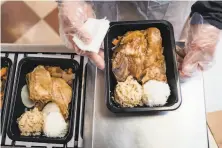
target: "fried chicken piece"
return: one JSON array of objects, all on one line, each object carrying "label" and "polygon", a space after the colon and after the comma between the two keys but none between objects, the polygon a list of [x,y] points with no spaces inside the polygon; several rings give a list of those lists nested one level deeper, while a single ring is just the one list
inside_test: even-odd
[{"label": "fried chicken piece", "polygon": [[50,75],[53,77],[61,78],[62,76],[63,71],[60,67],[54,66],[45,66],[45,68],[48,72],[49,70]]},{"label": "fried chicken piece", "polygon": [[153,27],[145,30],[139,31],[135,31],[127,32],[122,38],[120,42],[120,44],[115,50],[113,55],[112,64],[112,70],[117,80],[121,82],[125,81],[128,76],[131,75],[137,79],[138,81],[142,81],[143,84],[149,80],[152,79],[166,81],[165,70],[165,63],[163,54],[162,41],[161,35],[159,29]]},{"label": "fried chicken piece", "polygon": [[154,53],[156,53],[156,55],[162,55],[162,40],[161,35],[159,29],[155,28],[149,28],[145,30],[145,35],[147,39],[148,45],[148,49],[152,51]]},{"label": "fried chicken piece", "polygon": [[[72,94],[72,90],[71,88],[63,78],[61,78],[51,77],[50,72],[57,72],[59,71],[58,67],[47,67],[47,71],[43,66],[37,66],[31,73],[27,74],[29,92],[30,96],[30,99],[36,102],[37,107],[41,110],[46,103],[52,101],[56,103],[59,107],[64,118],[67,119],[68,117],[68,108],[69,104],[71,101]],[[68,75],[68,72],[71,73],[70,69],[67,72]]]},{"label": "fried chicken piece", "polygon": [[125,54],[123,54],[119,52],[119,54],[118,52],[112,62],[113,66],[112,65],[112,70],[117,80],[121,82],[125,81],[128,76],[130,73],[128,69],[128,67],[129,61],[128,63],[128,58],[123,55]]},{"label": "fried chicken piece", "polygon": [[61,112],[65,119],[69,118],[68,117],[68,106],[71,101],[72,94],[72,90],[70,86],[66,83],[64,79],[60,78],[53,78],[52,76],[52,90],[53,92],[52,97],[52,101],[56,103],[59,107]]},{"label": "fried chicken piece", "polygon": [[71,68],[67,69],[68,70],[63,70],[59,67],[55,66],[45,66],[46,70],[49,71],[51,76],[54,77],[59,78],[63,78],[68,84],[72,85],[72,80],[74,79],[75,75],[73,73]]},{"label": "fried chicken piece", "polygon": [[167,79],[164,69],[162,67],[158,67],[158,66],[153,65],[151,66],[150,66],[146,69],[144,70],[142,76],[143,74],[142,79],[142,84],[143,84],[148,81],[150,80],[154,80],[166,82],[167,80]]},{"label": "fried chicken piece", "polygon": [[7,67],[2,67],[4,68],[1,68],[0,75],[1,73],[1,78],[7,74]]},{"label": "fried chicken piece", "polygon": [[30,96],[29,96],[31,100],[35,101],[36,102],[46,103],[52,100],[52,80],[50,74],[44,67],[44,66],[39,65],[41,66],[38,66],[31,72],[27,74],[28,86]]},{"label": "fried chicken piece", "polygon": [[2,69],[1,67],[0,74],[1,75],[0,86],[1,93],[0,100],[0,108],[1,110],[2,106],[4,94],[5,85],[7,77],[7,72],[8,68],[7,67],[3,67]]},{"label": "fried chicken piece", "polygon": [[146,52],[147,42],[143,33],[139,31],[131,31],[133,32],[128,32],[122,39],[119,47],[116,48],[113,55],[112,68],[113,72],[116,77],[118,81],[125,81],[126,79],[130,74],[139,79],[140,75],[142,72],[143,67],[141,68],[143,65],[144,53]]}]

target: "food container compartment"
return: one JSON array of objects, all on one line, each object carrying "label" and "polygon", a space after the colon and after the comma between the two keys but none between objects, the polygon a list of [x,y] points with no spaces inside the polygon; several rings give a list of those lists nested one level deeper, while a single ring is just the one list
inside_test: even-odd
[{"label": "food container compartment", "polygon": [[[73,136],[74,122],[74,114],[75,102],[77,95],[76,95],[79,76],[79,65],[77,61],[69,59],[48,58],[28,57],[24,58],[19,62],[15,78],[15,83],[13,91],[13,96],[11,102],[10,113],[8,130],[7,133],[9,137],[13,140],[20,141],[38,142],[51,143],[65,143],[69,141],[72,137]],[[21,98],[21,93],[22,87],[26,84],[26,76],[29,72],[33,71],[34,68],[38,66],[38,65],[51,66],[58,66],[62,68],[60,69],[65,69],[72,68],[73,72],[75,75],[75,79],[73,80],[72,87],[72,97],[71,101],[69,105],[69,113],[68,122],[69,128],[68,126],[68,131],[65,137],[59,138],[46,137],[43,133],[41,135],[37,136],[24,136],[20,135],[20,131],[18,127],[17,120],[27,109],[23,104]]]},{"label": "food container compartment", "polygon": [[[4,123],[2,121],[2,114],[4,114],[5,107],[4,107],[6,102],[5,102],[7,99],[9,94],[7,93],[9,90],[8,86],[10,82],[9,76],[10,76],[11,69],[12,65],[12,61],[8,58],[4,57],[1,57],[1,68],[6,67],[8,68],[7,73],[7,77],[4,89],[3,92],[4,90],[4,95],[2,99],[2,107],[0,111],[1,111],[1,123]],[[1,125],[2,128],[2,124]]]},{"label": "food container compartment", "polygon": [[[163,111],[168,111],[177,109],[180,105],[182,101],[180,90],[180,87],[178,74],[176,57],[175,50],[175,42],[173,29],[172,25],[168,22],[164,20],[157,20],[153,21],[149,20],[147,21],[143,21],[121,22],[111,22],[110,27],[104,41],[105,53],[105,70],[106,80],[105,84],[106,88],[106,104],[109,110],[115,113],[138,112]],[[113,39],[123,35],[129,31],[139,30],[143,30],[150,27],[155,27],[159,29],[161,33],[162,39],[162,46],[165,48],[163,53],[165,57],[166,69],[166,73],[167,79],[171,92],[167,102],[164,106],[158,107],[151,107],[145,106],[130,108],[125,107],[125,108],[121,107],[113,101],[114,93],[114,89],[117,83],[117,81],[112,71],[112,56],[113,52],[112,49],[114,46],[112,43]]]}]

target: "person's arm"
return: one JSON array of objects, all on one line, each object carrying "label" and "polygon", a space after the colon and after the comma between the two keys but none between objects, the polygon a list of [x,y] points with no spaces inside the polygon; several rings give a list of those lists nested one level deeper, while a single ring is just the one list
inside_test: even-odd
[{"label": "person's arm", "polygon": [[77,35],[80,39],[86,43],[89,43],[92,39],[92,37],[83,26],[87,19],[90,18],[95,18],[95,14],[92,8],[92,6],[85,1],[75,1],[61,0],[57,0],[59,13],[58,15],[59,19],[59,26],[60,26],[59,30],[61,39],[62,39],[67,47],[71,49],[76,53],[83,56],[87,56],[99,69],[104,69],[105,65],[104,58],[104,54],[103,50],[100,50],[99,53],[92,52],[88,51],[84,51],[79,48],[73,40],[74,35]]},{"label": "person's arm", "polygon": [[220,29],[222,29],[222,2],[212,1],[197,1],[191,8],[191,12],[189,22],[189,27],[184,50],[185,52],[185,56],[180,65],[180,75],[183,77],[189,77],[194,76],[196,72],[210,68],[213,64],[214,56],[216,48],[216,46],[220,38]]},{"label": "person's arm", "polygon": [[220,29],[222,29],[222,1],[197,1],[196,4],[195,2],[191,8],[191,13],[190,17],[192,17],[192,15],[196,12],[202,15],[204,20],[205,20],[210,24]]}]

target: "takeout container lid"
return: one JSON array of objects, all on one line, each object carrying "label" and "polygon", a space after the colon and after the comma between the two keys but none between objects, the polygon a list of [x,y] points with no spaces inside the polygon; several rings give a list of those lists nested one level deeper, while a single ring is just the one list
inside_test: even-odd
[{"label": "takeout container lid", "polygon": [[[14,85],[12,94],[10,110],[9,115],[9,123],[7,131],[8,136],[13,140],[20,141],[36,142],[51,143],[65,143],[72,139],[74,127],[73,121],[74,123],[74,114],[75,104],[78,94],[77,96],[77,92],[79,77],[79,64],[77,61],[70,59],[51,58],[35,57],[26,57],[21,60],[18,65],[17,71],[15,77]],[[27,109],[23,104],[21,98],[21,90],[24,85],[26,85],[26,74],[32,71],[33,71],[34,68],[38,66],[38,65],[51,66],[58,66],[64,69],[72,68],[72,69],[75,74],[75,79],[73,80],[72,89],[72,98],[70,103],[69,106],[68,131],[65,137],[59,138],[46,137],[43,133],[41,135],[37,136],[24,136],[20,135],[20,131],[18,127],[17,120],[25,111]]]},{"label": "takeout container lid", "polygon": [[[165,111],[169,111],[177,109],[181,104],[182,101],[180,87],[177,65],[175,49],[175,41],[174,37],[173,26],[168,21],[162,20],[147,20],[143,21],[131,21],[115,22],[111,22],[110,27],[104,41],[105,57],[105,73],[106,79],[105,83],[106,89],[106,104],[108,108],[111,112],[118,113],[137,113],[148,112]],[[112,43],[113,39],[123,35],[129,31],[139,30],[143,30],[150,27],[155,27],[159,29],[161,33],[162,39],[162,46],[165,48],[163,53],[165,57],[166,69],[167,80],[170,87],[171,93],[170,97],[168,98],[168,102],[164,106],[158,107],[150,107],[146,106],[130,108],[125,107],[121,107],[116,103],[114,101],[112,97],[114,97],[114,91],[117,81],[112,71],[112,56],[113,52],[112,49],[114,46]]]}]

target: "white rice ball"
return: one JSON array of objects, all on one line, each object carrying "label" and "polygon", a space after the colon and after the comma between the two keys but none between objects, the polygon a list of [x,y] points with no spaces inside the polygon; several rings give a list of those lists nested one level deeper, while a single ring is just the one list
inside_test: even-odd
[{"label": "white rice ball", "polygon": [[57,104],[53,102],[48,103],[45,107],[44,107],[42,111],[44,116],[46,116],[51,112],[60,112],[60,110]]},{"label": "white rice ball", "polygon": [[43,128],[44,134],[48,137],[64,137],[67,132],[67,126],[68,128],[67,124],[64,119],[61,113],[59,112],[50,112],[44,119],[44,124]]},{"label": "white rice ball", "polygon": [[168,84],[164,82],[153,80],[151,80],[147,82],[143,85],[143,90],[144,92],[143,97],[142,99],[144,104],[151,107],[156,106],[162,106],[166,104],[169,96],[170,96],[170,89]]}]

